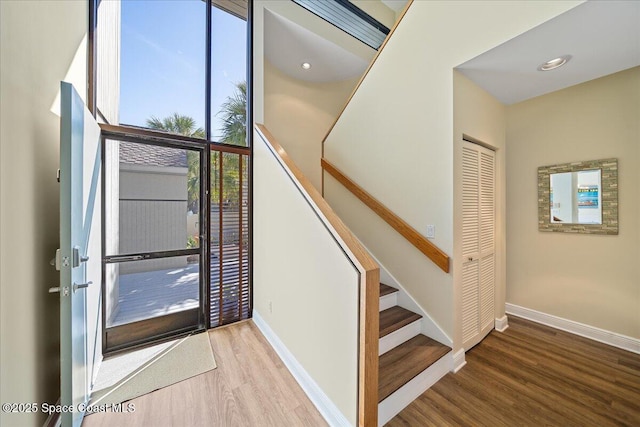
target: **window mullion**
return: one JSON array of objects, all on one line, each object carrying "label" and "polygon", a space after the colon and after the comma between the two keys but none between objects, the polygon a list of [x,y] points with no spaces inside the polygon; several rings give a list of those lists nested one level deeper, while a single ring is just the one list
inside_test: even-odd
[{"label": "window mullion", "polygon": [[205,137],[207,141],[211,141],[211,93],[212,85],[211,81],[212,77],[212,53],[211,55],[212,47],[212,0],[207,0],[206,23],[206,44],[205,85]]}]

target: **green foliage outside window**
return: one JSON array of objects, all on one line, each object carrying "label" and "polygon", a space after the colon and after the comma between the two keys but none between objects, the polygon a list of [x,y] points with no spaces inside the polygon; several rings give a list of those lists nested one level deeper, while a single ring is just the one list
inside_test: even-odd
[{"label": "green foliage outside window", "polygon": [[[239,155],[235,154],[211,151],[211,201],[216,204],[221,198],[225,207],[237,207],[239,200],[239,182],[240,176]],[[236,83],[236,89],[223,105],[217,115],[221,117],[223,122],[221,143],[240,146],[246,146],[246,121],[247,89],[246,82]],[[149,128],[201,139],[205,139],[205,133],[203,127],[197,127],[194,118],[176,113],[161,119],[153,116],[145,121]],[[198,153],[187,150],[187,170],[188,209],[195,213],[199,213],[200,166]],[[220,174],[219,170],[221,157],[223,170],[222,177],[222,194],[220,194]]]}]

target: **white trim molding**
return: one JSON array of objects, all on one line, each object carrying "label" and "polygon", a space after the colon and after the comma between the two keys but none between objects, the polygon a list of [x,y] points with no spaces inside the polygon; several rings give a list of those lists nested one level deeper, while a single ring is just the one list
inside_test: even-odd
[{"label": "white trim molding", "polygon": [[350,423],[342,413],[323,391],[302,366],[270,327],[259,314],[258,312],[254,310],[252,319],[258,328],[262,333],[308,397],[323,417],[331,427],[344,427],[351,426]]},{"label": "white trim molding", "polygon": [[456,373],[466,365],[465,351],[464,351],[463,347],[456,352],[452,354],[452,360],[451,367],[450,371],[455,374]]},{"label": "white trim molding", "polygon": [[506,303],[506,313],[520,317],[558,329],[603,343],[635,353],[640,355],[640,340],[638,339],[577,322],[516,305],[510,303]]},{"label": "white trim molding", "polygon": [[379,356],[389,351],[411,339],[421,333],[421,318],[379,339]]},{"label": "white trim molding", "polygon": [[503,332],[509,327],[507,315],[504,315],[500,318],[495,318],[495,330],[499,332]]},{"label": "white trim molding", "polygon": [[386,295],[380,297],[379,310],[380,312],[397,305],[397,295],[399,291]]}]

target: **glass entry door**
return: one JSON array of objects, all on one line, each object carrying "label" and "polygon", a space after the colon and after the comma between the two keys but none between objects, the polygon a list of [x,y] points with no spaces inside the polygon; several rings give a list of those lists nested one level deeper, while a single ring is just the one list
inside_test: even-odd
[{"label": "glass entry door", "polygon": [[108,352],[205,327],[205,273],[202,247],[207,219],[201,207],[203,185],[201,181],[205,152],[199,144],[133,138],[124,140],[119,135],[118,139],[104,138],[104,245],[103,270],[104,350]]}]

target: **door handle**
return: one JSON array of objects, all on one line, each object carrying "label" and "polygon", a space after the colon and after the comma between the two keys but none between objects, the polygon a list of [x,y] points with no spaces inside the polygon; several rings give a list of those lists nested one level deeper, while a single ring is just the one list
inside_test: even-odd
[{"label": "door handle", "polygon": [[62,266],[66,267],[69,266],[69,258],[68,256],[62,257],[61,254],[61,250],[56,248],[55,257],[50,261],[50,265],[55,266],[56,270],[59,272]]},{"label": "door handle", "polygon": [[144,260],[144,256],[142,255],[133,255],[131,256],[115,256],[109,257],[109,259],[105,262],[111,263],[122,262],[135,261]]},{"label": "door handle", "polygon": [[69,294],[69,287],[67,286],[63,287],[51,287],[48,289],[48,293],[59,293],[61,292],[63,296],[68,296]]},{"label": "door handle", "polygon": [[73,267],[79,267],[82,262],[86,262],[89,260],[89,256],[84,256],[80,254],[80,247],[78,246],[74,246],[72,251],[73,257]]},{"label": "door handle", "polygon": [[82,289],[86,288],[94,282],[91,281],[86,282],[88,283],[76,284],[74,281],[73,288],[74,294],[78,289]]}]

